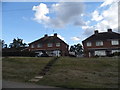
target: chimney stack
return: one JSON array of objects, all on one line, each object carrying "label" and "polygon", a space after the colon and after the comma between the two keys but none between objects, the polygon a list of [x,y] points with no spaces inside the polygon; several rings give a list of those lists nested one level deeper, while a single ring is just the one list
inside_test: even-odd
[{"label": "chimney stack", "polygon": [[54,33],[54,36],[57,37],[57,33]]},{"label": "chimney stack", "polygon": [[44,37],[47,37],[49,35],[45,34]]},{"label": "chimney stack", "polygon": [[108,29],[108,32],[112,32],[112,29]]},{"label": "chimney stack", "polygon": [[98,34],[98,30],[96,30],[95,29],[94,34]]}]

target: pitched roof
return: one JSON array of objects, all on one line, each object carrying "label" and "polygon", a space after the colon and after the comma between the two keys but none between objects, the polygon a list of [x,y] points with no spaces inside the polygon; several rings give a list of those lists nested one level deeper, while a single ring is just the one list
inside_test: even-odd
[{"label": "pitched roof", "polygon": [[49,43],[54,42],[52,43],[57,42],[62,42],[66,44],[67,45],[69,44],[66,43],[58,37],[54,36],[45,36],[47,37],[43,37],[30,43],[29,44],[29,45],[35,43],[35,42],[44,43]]},{"label": "pitched roof", "polygon": [[99,33],[91,35],[91,36],[84,40],[83,41],[83,42],[88,41],[93,41],[100,40],[104,40],[102,41],[109,39],[120,39],[120,34],[119,33],[111,32],[102,32],[104,33]]}]

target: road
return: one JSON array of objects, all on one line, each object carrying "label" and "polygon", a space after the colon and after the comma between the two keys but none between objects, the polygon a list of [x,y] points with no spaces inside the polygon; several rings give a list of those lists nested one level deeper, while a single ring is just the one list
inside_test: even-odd
[{"label": "road", "polygon": [[23,83],[19,82],[7,81],[3,80],[2,83],[2,88],[57,88],[59,87],[46,86],[38,85],[30,83]]}]

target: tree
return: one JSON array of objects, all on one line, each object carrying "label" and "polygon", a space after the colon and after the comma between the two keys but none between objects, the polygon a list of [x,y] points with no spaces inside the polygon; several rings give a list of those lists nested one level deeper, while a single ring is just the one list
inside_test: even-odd
[{"label": "tree", "polygon": [[75,52],[75,47],[73,46],[70,47],[70,52]]},{"label": "tree", "polygon": [[27,44],[25,43],[23,43],[23,39],[18,38],[16,39],[14,38],[12,43],[10,43],[9,47],[12,48],[13,48],[26,47]]},{"label": "tree", "polygon": [[5,44],[5,41],[0,39],[0,43],[2,44],[2,48],[7,48],[7,44]]},{"label": "tree", "polygon": [[81,55],[83,53],[83,49],[81,44],[76,44],[78,45],[74,45],[70,47],[70,51],[73,52],[75,52],[76,55]]},{"label": "tree", "polygon": [[81,44],[77,44],[76,46],[75,44],[75,52],[78,56],[79,55],[83,53],[83,49]]}]

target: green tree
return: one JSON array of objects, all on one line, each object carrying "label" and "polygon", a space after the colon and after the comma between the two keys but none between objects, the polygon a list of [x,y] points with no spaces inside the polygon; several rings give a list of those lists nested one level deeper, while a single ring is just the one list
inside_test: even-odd
[{"label": "green tree", "polygon": [[75,52],[76,55],[79,55],[83,53],[83,49],[81,44],[78,43],[77,45],[74,45],[70,47],[70,51],[73,52]]},{"label": "green tree", "polygon": [[13,48],[26,47],[27,44],[25,43],[23,43],[23,39],[18,38],[16,39],[14,38],[12,43],[10,43],[9,47],[12,48]]},{"label": "green tree", "polygon": [[75,47],[73,46],[70,47],[70,52],[75,52]]},{"label": "green tree", "polygon": [[2,46],[2,48],[7,48],[7,44],[5,44],[5,41],[0,39],[0,42]]}]

